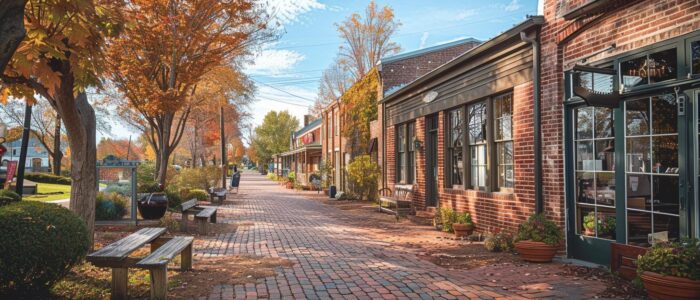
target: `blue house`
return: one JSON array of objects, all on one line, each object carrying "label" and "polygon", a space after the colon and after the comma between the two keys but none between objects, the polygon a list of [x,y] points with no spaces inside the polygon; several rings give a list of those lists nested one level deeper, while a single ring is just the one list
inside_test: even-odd
[{"label": "blue house", "polygon": [[[31,133],[29,141],[25,169],[28,172],[49,172],[49,162],[50,158],[47,150],[41,142]],[[22,139],[21,136],[13,140],[9,140],[4,143],[4,145],[7,149],[7,153],[1,158],[4,160],[19,161],[21,150]]]}]

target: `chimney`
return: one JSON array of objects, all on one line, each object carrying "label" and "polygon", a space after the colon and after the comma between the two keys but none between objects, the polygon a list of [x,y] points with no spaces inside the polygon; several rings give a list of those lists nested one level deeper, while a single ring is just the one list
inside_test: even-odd
[{"label": "chimney", "polygon": [[313,116],[311,115],[304,115],[304,127],[305,127],[310,123],[313,121]]}]

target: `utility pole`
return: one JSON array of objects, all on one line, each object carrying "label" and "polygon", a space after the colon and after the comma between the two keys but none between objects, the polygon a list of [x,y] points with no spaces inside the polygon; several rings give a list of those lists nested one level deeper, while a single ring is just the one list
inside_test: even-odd
[{"label": "utility pole", "polygon": [[26,166],[26,158],[28,149],[28,145],[30,132],[32,109],[32,105],[26,102],[25,107],[25,115],[23,131],[20,155],[18,166],[17,175],[16,191],[18,195],[23,195],[23,184]]},{"label": "utility pole", "polygon": [[226,153],[225,135],[224,126],[224,109],[223,104],[220,109],[220,127],[221,149],[221,153],[222,175],[222,189],[226,189],[227,168],[228,168],[227,164]]}]

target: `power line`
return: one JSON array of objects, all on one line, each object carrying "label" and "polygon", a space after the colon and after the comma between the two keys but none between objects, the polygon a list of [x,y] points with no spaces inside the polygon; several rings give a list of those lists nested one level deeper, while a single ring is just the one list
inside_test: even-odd
[{"label": "power line", "polygon": [[274,99],[270,99],[258,97],[256,97],[260,100],[267,101],[271,101],[285,104],[297,106],[302,107],[309,107],[310,105],[299,104],[299,103],[288,102],[281,100]]},{"label": "power line", "polygon": [[261,82],[257,80],[253,79],[253,81],[254,81],[261,84],[289,95],[303,100],[308,101],[313,103],[314,101],[314,100],[303,97],[289,92],[271,85]]}]

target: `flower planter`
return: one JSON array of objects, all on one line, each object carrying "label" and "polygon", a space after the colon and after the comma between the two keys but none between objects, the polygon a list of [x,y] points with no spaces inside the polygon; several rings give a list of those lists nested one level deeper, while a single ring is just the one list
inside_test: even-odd
[{"label": "flower planter", "polygon": [[168,205],[168,199],[166,193],[152,193],[144,196],[139,200],[137,204],[138,210],[141,215],[143,219],[150,220],[154,220],[159,219],[163,217],[167,209]]},{"label": "flower planter", "polygon": [[594,236],[595,234],[595,233],[593,229],[585,228],[584,233],[584,235],[589,236]]},{"label": "flower planter", "polygon": [[457,238],[466,237],[472,234],[474,230],[474,225],[472,224],[464,224],[454,223],[456,224],[452,224],[453,232],[454,230],[455,235]]},{"label": "flower planter", "polygon": [[685,278],[663,275],[653,272],[645,271],[640,276],[647,291],[650,299],[668,299],[672,300],[691,299],[700,299],[700,280],[692,280]]},{"label": "flower planter", "polygon": [[292,182],[287,182],[286,184],[285,182],[285,187],[288,189],[293,189],[294,185]]},{"label": "flower planter", "polygon": [[528,240],[524,241],[520,241],[515,243],[515,248],[516,250],[523,260],[531,262],[551,262],[559,247],[549,245],[545,243],[541,242],[536,242]]}]

